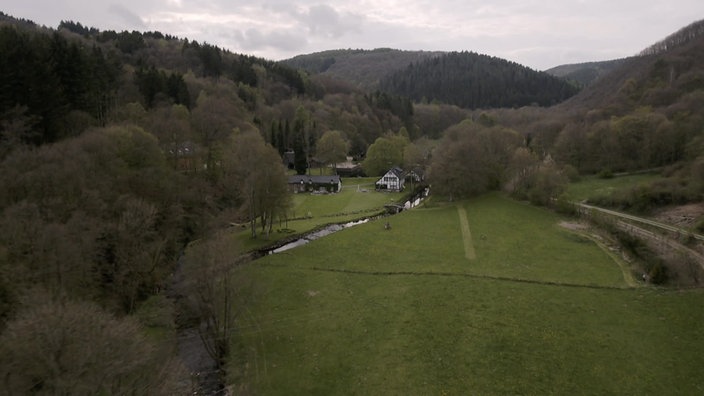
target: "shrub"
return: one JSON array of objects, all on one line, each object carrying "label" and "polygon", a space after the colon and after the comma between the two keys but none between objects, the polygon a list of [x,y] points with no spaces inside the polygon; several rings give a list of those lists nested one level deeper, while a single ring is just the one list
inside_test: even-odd
[{"label": "shrub", "polygon": [[651,283],[660,285],[666,283],[668,279],[668,273],[667,268],[661,260],[658,259],[654,262],[648,263],[648,273],[649,279]]},{"label": "shrub", "polygon": [[577,217],[579,213],[576,205],[564,196],[564,195],[556,199],[554,203],[556,211],[561,214],[573,217]]},{"label": "shrub", "polygon": [[599,178],[604,179],[610,179],[614,177],[613,172],[609,169],[602,169],[597,175]]},{"label": "shrub", "polygon": [[568,178],[570,182],[575,183],[573,182],[578,182],[581,178],[579,172],[577,168],[569,164],[564,166],[562,170],[564,175]]},{"label": "shrub", "polygon": [[696,231],[700,233],[704,233],[704,218],[700,218],[697,222],[694,228],[695,230]]}]

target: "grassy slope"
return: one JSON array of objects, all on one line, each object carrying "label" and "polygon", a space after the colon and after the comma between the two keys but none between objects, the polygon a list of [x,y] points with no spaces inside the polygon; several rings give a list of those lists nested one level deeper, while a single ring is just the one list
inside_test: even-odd
[{"label": "grassy slope", "polygon": [[[241,320],[242,329],[236,346],[238,378],[257,394],[593,394],[701,394],[704,384],[699,372],[704,362],[699,336],[704,327],[704,311],[697,308],[704,300],[702,291],[670,292],[644,288],[627,289],[617,266],[596,246],[556,226],[559,219],[550,213],[493,195],[465,203],[474,238],[485,233],[487,239],[475,241],[477,260],[465,260],[456,206],[420,209],[390,218],[392,231],[385,231],[379,221],[343,231],[292,251],[255,262],[246,270],[261,287],[249,314]],[[565,283],[572,286],[522,282],[509,279]]]},{"label": "grassy slope", "polygon": [[606,196],[608,197],[615,193],[637,185],[646,184],[659,178],[660,176],[654,173],[648,173],[646,174],[637,174],[624,176],[620,176],[607,179],[591,176],[585,177],[580,181],[569,185],[566,195],[570,200],[581,201],[586,199]]}]

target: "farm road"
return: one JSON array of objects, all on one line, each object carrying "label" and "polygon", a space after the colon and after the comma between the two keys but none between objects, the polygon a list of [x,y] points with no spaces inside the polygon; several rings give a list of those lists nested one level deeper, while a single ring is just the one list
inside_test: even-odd
[{"label": "farm road", "polygon": [[462,234],[465,253],[466,258],[471,261],[476,259],[476,253],[473,245],[471,233],[469,226],[466,209],[462,205],[457,205],[458,212]]}]

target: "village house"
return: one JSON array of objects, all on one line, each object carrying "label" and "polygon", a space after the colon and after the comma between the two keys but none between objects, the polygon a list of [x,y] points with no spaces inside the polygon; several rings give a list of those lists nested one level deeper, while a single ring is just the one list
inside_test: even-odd
[{"label": "village house", "polygon": [[398,192],[403,191],[405,182],[405,176],[404,172],[401,168],[397,167],[393,167],[382,176],[375,184],[376,190],[389,191],[394,192]]},{"label": "village house", "polygon": [[291,192],[296,193],[302,193],[307,192],[311,193],[315,192],[322,193],[335,193],[340,191],[342,187],[342,183],[339,175],[325,176],[299,175],[292,175],[294,176],[289,176],[288,185]]}]

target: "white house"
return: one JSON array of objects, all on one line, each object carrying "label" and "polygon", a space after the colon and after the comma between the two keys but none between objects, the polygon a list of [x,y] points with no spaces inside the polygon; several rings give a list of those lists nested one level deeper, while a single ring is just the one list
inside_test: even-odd
[{"label": "white house", "polygon": [[384,190],[388,191],[399,192],[404,189],[405,180],[405,176],[403,170],[397,167],[393,167],[382,176],[375,184],[376,190]]}]

